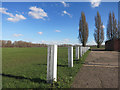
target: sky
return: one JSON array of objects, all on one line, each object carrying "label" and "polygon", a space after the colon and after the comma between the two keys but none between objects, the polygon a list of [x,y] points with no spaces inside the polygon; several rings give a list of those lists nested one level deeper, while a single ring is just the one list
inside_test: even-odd
[{"label": "sky", "polygon": [[89,35],[87,44],[89,45],[93,45],[96,44],[94,40],[94,35],[93,37],[95,26],[95,17],[97,13],[98,10],[101,16],[101,19],[103,23],[105,38],[104,42],[107,40],[106,35],[106,31],[108,19],[108,16],[110,12],[114,12],[117,20],[118,22],[118,3],[116,2],[100,2],[100,0],[97,0],[97,2],[94,2],[96,0],[93,0],[93,2],[64,2],[65,1],[57,2],[11,2],[4,2],[2,3],[2,7],[0,7],[0,14],[2,14],[2,39],[5,40],[17,41],[19,40],[36,43],[58,44],[80,44],[78,37],[79,33],[79,22],[81,15],[82,10],[85,14],[89,29]]}]

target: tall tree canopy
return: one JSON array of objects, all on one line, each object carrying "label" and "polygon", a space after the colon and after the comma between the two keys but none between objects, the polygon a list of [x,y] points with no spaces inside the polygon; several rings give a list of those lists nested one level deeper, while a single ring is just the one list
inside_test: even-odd
[{"label": "tall tree canopy", "polygon": [[98,49],[99,48],[103,42],[104,40],[104,29],[103,31],[104,27],[103,29],[103,23],[101,21],[101,17],[99,13],[100,12],[97,12],[97,16],[95,16],[95,28],[96,26],[94,34],[95,41],[97,44]]},{"label": "tall tree canopy", "polygon": [[110,11],[109,18],[107,28],[107,36],[108,40],[114,39],[118,38],[118,34],[119,34],[117,26],[117,22],[115,18],[114,12],[113,11],[112,15]]},{"label": "tall tree canopy", "polygon": [[81,16],[79,24],[79,37],[78,37],[80,42],[83,44],[81,45],[85,47],[88,39],[88,31],[89,33],[88,27],[88,23],[86,22],[86,18],[84,12],[81,12]]},{"label": "tall tree canopy", "polygon": [[118,38],[120,38],[120,22],[118,20]]}]

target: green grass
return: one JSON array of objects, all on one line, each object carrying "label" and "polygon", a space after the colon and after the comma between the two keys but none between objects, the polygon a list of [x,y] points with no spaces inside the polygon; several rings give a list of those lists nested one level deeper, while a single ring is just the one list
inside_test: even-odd
[{"label": "green grass", "polygon": [[[74,58],[74,67],[72,68],[68,67],[68,49],[65,47],[60,47],[58,50],[58,59],[57,76],[57,83],[51,84],[46,83],[47,69],[47,48],[41,47],[39,48],[3,48],[2,51],[2,63],[3,75],[2,79],[3,88],[48,88],[52,87],[61,88],[70,88],[71,85],[73,81],[76,74],[79,70],[82,65],[82,64],[89,53],[91,51],[86,52],[86,53],[79,61],[75,61],[75,57]],[[75,56],[75,52],[74,55]]]},{"label": "green grass", "polygon": [[105,49],[105,46],[101,46],[100,48],[97,48],[97,46],[92,46],[89,48],[94,49]]}]

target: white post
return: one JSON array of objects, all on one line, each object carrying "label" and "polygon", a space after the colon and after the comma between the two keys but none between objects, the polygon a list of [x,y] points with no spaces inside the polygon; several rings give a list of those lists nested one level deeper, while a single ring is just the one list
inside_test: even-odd
[{"label": "white post", "polygon": [[88,49],[89,51],[89,46]]},{"label": "white post", "polygon": [[76,48],[76,58],[78,61],[79,57],[79,46],[74,47]]},{"label": "white post", "polygon": [[53,81],[57,81],[57,45],[49,45],[48,48],[47,61],[47,81],[48,83],[52,83]]},{"label": "white post", "polygon": [[84,55],[84,47],[82,47],[82,55]]},{"label": "white post", "polygon": [[68,47],[68,67],[73,67],[73,46],[69,46],[71,47]]},{"label": "white post", "polygon": [[80,57],[82,57],[82,47],[80,47]]},{"label": "white post", "polygon": [[85,54],[87,50],[86,51],[86,46],[85,49]]},{"label": "white post", "polygon": [[84,54],[86,51],[86,47],[84,47]]}]

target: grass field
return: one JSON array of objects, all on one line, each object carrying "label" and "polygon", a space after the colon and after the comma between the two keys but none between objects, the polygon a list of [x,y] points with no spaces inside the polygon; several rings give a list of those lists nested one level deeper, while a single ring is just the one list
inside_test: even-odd
[{"label": "grass field", "polygon": [[97,46],[90,46],[91,49],[105,49],[105,46],[101,46],[100,48],[97,48]]},{"label": "grass field", "polygon": [[64,88],[69,88],[71,85],[77,72],[78,72],[84,61],[89,52],[89,51],[83,56],[81,60],[77,61],[74,56],[74,67],[72,68],[68,67],[68,50],[66,47],[62,47],[58,48],[58,56],[57,79],[58,82],[51,85],[51,84],[46,83],[47,69],[47,48],[43,47],[39,47],[41,48],[3,48],[2,51],[2,69],[3,71],[2,76],[3,81],[2,79],[3,88],[47,88],[51,87]]}]

